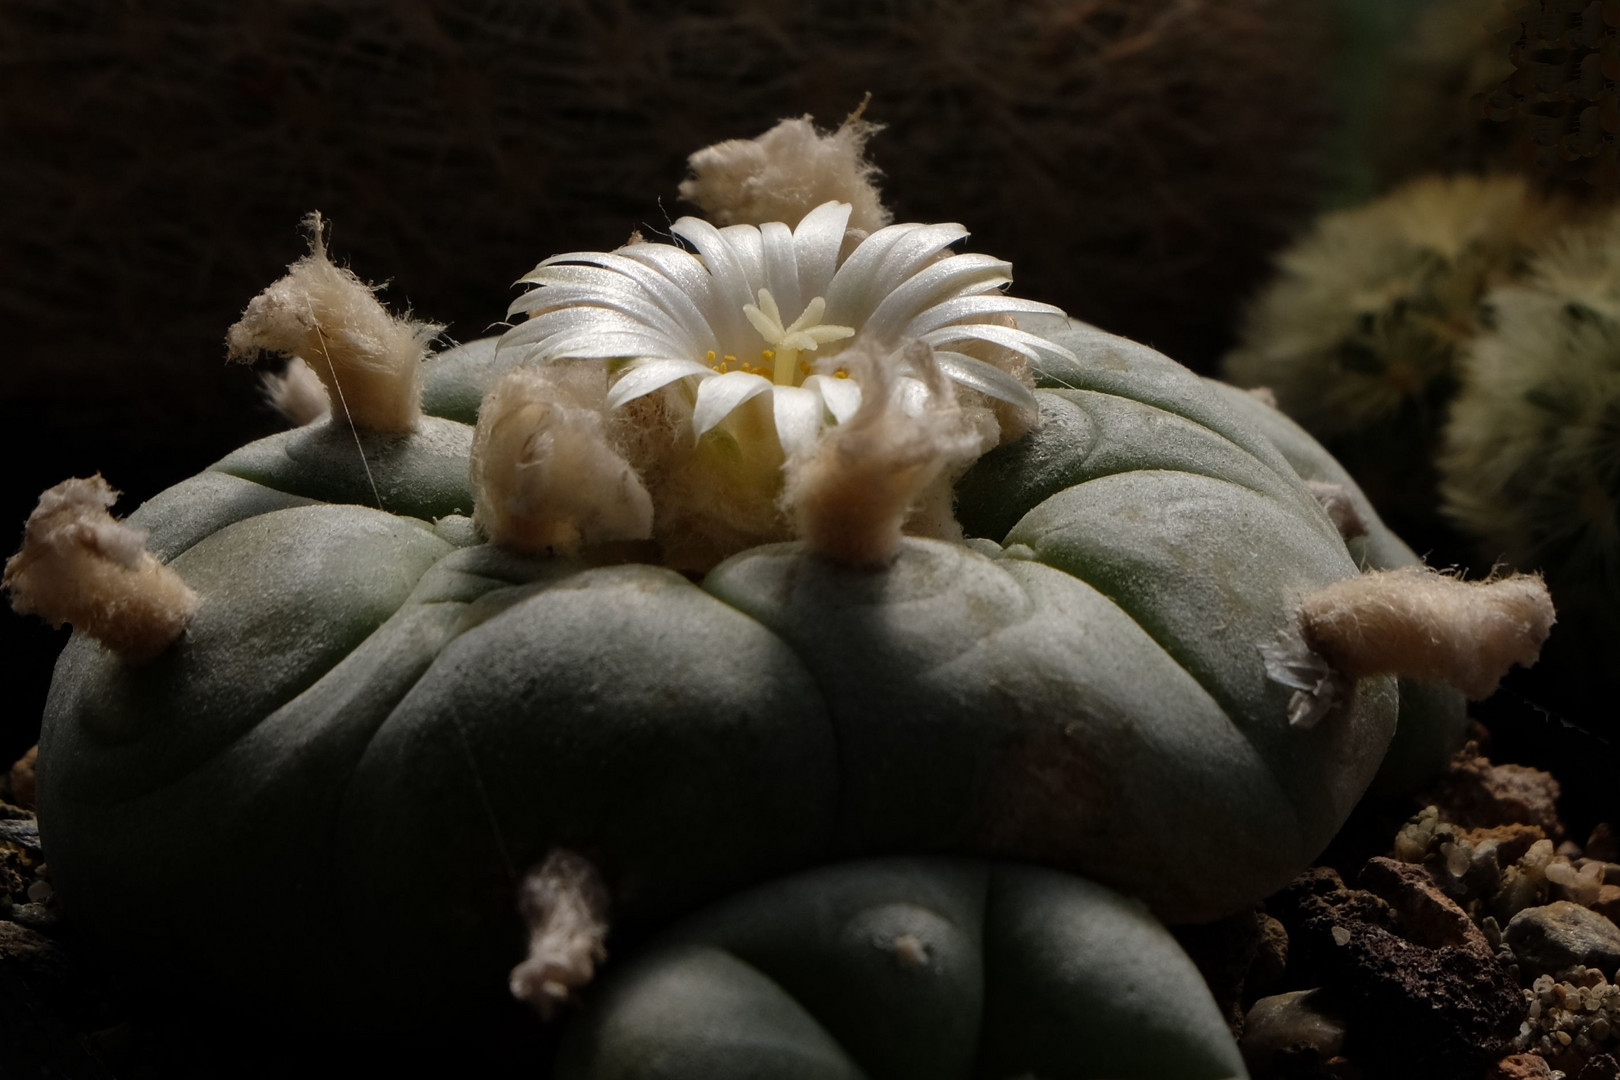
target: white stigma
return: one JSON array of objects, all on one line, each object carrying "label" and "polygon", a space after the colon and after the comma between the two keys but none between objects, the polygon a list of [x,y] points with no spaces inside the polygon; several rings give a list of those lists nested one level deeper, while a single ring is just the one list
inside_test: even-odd
[{"label": "white stigma", "polygon": [[774,350],[773,382],[777,385],[792,386],[797,384],[798,356],[801,351],[816,351],[820,344],[850,338],[857,332],[852,327],[820,323],[827,307],[824,297],[818,296],[812,299],[792,324],[784,326],[778,304],[768,289],[760,288],[758,292],[759,304],[744,304],[743,313],[764,339],[767,348]]}]

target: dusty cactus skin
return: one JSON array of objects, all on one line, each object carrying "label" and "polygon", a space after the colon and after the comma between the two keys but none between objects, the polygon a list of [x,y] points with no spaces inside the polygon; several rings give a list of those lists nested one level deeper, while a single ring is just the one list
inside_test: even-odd
[{"label": "dusty cactus skin", "polygon": [[837,865],[761,887],[687,919],[607,979],[567,1035],[557,1069],[558,1080],[589,1080],[652,1075],[678,1080],[724,1080],[753,1076],[948,1078],[1058,1075],[1079,1078],[1125,1077],[1230,1080],[1248,1072],[1197,968],[1141,906],[1078,877],[1016,865],[949,860],[891,859]]},{"label": "dusty cactus skin", "polygon": [[[1388,570],[1421,565],[1418,555],[1382,521],[1374,507],[1341,464],[1304,430],[1271,404],[1252,393],[1210,379],[1209,385],[1225,404],[1260,429],[1305,482],[1327,483],[1347,494],[1366,532],[1345,538],[1348,550],[1362,570]],[[1399,678],[1400,707],[1398,727],[1371,790],[1379,795],[1403,794],[1414,790],[1438,773],[1464,743],[1469,722],[1464,696],[1450,686],[1404,677]]]},{"label": "dusty cactus skin", "polygon": [[699,581],[653,565],[518,556],[483,545],[468,519],[469,405],[501,366],[487,343],[430,360],[416,432],[360,435],[327,421],[251,444],[145,504],[129,520],[202,599],[192,626],[169,651],[136,670],[80,635],[59,664],[40,749],[40,815],[59,896],[89,934],[134,950],[154,945],[242,988],[296,1002],[318,1015],[401,1021],[481,1000],[522,951],[514,898],[516,875],[561,844],[593,860],[611,889],[615,924],[629,934],[759,879],[830,858],[888,851],[954,851],[1024,858],[1083,871],[1175,920],[1209,919],[1279,888],[1322,849],[1376,772],[1396,723],[1395,679],[1366,678],[1347,707],[1308,731],[1287,724],[1288,689],[1269,680],[1258,646],[1287,628],[1299,596],[1359,573],[1337,530],[1279,451],[1203,382],[1157,352],[1089,328],[1059,323],[1043,330],[1075,356],[1045,372],[1040,431],[987,455],[957,487],[968,544],[906,538],[891,566],[875,572],[831,565],[790,542],[743,551]]}]

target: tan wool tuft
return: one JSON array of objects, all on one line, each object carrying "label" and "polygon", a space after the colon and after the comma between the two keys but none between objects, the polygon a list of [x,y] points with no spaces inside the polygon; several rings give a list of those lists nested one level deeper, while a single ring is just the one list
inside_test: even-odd
[{"label": "tan wool tuft", "polygon": [[517,551],[571,553],[583,546],[622,540],[645,540],[652,534],[653,506],[643,481],[611,441],[605,412],[606,372],[599,364],[578,364],[549,368],[513,370],[496,383],[482,403],[471,453],[471,472],[476,495],[474,520],[494,543]]},{"label": "tan wool tuft", "polygon": [[680,184],[680,197],[697,205],[716,225],[759,224],[779,221],[794,226],[813,208],[830,201],[846,202],[853,206],[848,228],[868,234],[890,223],[892,216],[883,205],[875,183],[879,171],[865,157],[866,141],[882,128],[861,119],[859,109],[834,131],[818,133],[810,116],[783,120],[758,138],[727,140],[698,151],[689,157],[690,178]]},{"label": "tan wool tuft", "polygon": [[112,649],[130,664],[143,664],[159,655],[183,632],[201,601],[175,572],[161,563],[145,549],[146,533],[114,519],[107,511],[119,496],[99,474],[87,479],[68,479],[45,492],[26,523],[23,548],[6,563],[2,584],[10,591],[12,607],[20,614],[38,614],[57,627],[66,622]]},{"label": "tan wool tuft", "polygon": [[1305,484],[1334,525],[1342,538],[1348,540],[1367,535],[1368,529],[1348,489],[1343,485],[1327,481],[1307,480]]},{"label": "tan wool tuft", "polygon": [[908,359],[929,390],[929,402],[914,416],[904,409],[885,361],[852,351],[841,354],[838,361],[859,379],[864,398],[854,417],[825,433],[810,451],[787,461],[783,502],[792,515],[798,535],[819,555],[850,566],[875,567],[892,560],[909,519],[918,516],[926,534],[961,536],[949,503],[949,479],[988,448],[982,426],[969,425],[954,400],[949,382],[940,374],[928,346],[916,342],[906,350]]},{"label": "tan wool tuft", "polygon": [[1305,644],[1338,671],[1355,678],[1381,674],[1397,674],[1450,684],[1476,701],[1489,695],[1512,664],[1533,665],[1556,618],[1551,599],[1539,575],[1519,575],[1471,584],[1420,566],[1370,572],[1333,584],[1303,599],[1298,622]]},{"label": "tan wool tuft", "polygon": [[350,271],[333,264],[326,253],[322,217],[314,212],[305,221],[310,234],[310,254],[289,265],[288,273],[253,299],[227,335],[228,357],[247,362],[263,351],[284,354],[304,361],[324,385],[335,413],[348,417],[356,428],[382,432],[414,431],[420,414],[420,370],[428,345],[443,327],[388,314],[369,287]]},{"label": "tan wool tuft", "polygon": [[293,357],[282,374],[268,373],[262,376],[265,398],[292,425],[302,427],[326,418],[330,412],[330,401],[325,387],[313,370],[301,358]]},{"label": "tan wool tuft", "polygon": [[1270,408],[1279,409],[1276,393],[1268,386],[1255,386],[1247,389],[1249,394]]},{"label": "tan wool tuft", "polygon": [[509,986],[514,997],[529,1003],[548,1021],[571,996],[572,992],[592,980],[596,965],[606,958],[604,942],[607,932],[608,891],[593,863],[568,849],[555,849],[537,866],[528,871],[521,885],[519,907],[529,931],[528,957],[511,971]]}]

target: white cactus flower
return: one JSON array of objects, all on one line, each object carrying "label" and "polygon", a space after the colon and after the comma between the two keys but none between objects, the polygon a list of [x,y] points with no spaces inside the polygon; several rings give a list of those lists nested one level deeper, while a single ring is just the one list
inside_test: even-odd
[{"label": "white cactus flower", "polygon": [[[500,348],[520,349],[526,362],[607,361],[614,377],[607,403],[610,409],[673,384],[686,388],[694,435],[700,438],[747,401],[769,393],[781,450],[790,455],[813,444],[823,426],[848,420],[860,405],[860,386],[829,359],[856,342],[904,364],[901,346],[916,340],[931,346],[942,372],[959,384],[1031,411],[1037,407],[1032,392],[1010,373],[958,350],[980,341],[1039,361],[1041,354],[1069,356],[1065,349],[1008,325],[1008,315],[1059,312],[1050,305],[1013,298],[1000,291],[1011,281],[1010,264],[985,255],[945,253],[968,232],[959,224],[899,224],[876,230],[841,259],[851,207],[831,201],[813,210],[793,229],[780,222],[719,228],[691,216],[675,222],[671,230],[696,252],[671,244],[636,242],[611,253],[569,253],[546,259],[522,280],[537,287],[514,301],[510,313],[529,316],[506,333]],[[902,371],[910,400],[927,401],[922,382]]]}]

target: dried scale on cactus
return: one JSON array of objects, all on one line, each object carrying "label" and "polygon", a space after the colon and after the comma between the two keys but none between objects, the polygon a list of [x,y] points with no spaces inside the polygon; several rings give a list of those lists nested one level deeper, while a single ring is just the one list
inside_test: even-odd
[{"label": "dried scale on cactus", "polygon": [[[552,1018],[578,999],[560,1059],[573,1076],[614,1076],[625,1054],[669,1054],[691,1076],[756,1075],[775,1051],[822,1062],[831,1076],[965,1073],[978,1052],[1004,1075],[1075,1063],[1089,1075],[1242,1076],[1243,1064],[1206,990],[1157,921],[1204,921],[1253,905],[1316,858],[1375,776],[1396,784],[1437,768],[1461,740],[1461,697],[1486,695],[1511,663],[1532,663],[1553,618],[1544,589],[1531,577],[1473,585],[1423,569],[1320,447],[1254,398],[1200,379],[1162,355],[1010,294],[1007,262],[956,249],[960,224],[888,224],[855,120],[830,133],[802,120],[694,155],[689,194],[708,215],[675,221],[672,241],[552,256],[529,273],[506,334],[422,359],[435,328],[387,313],[357,276],[333,266],[317,219],[310,253],[249,305],[229,344],[293,358],[270,392],[306,425],[245,446],[113,522],[104,481],[75,481],[46,495],[5,575],[15,603],[78,629],[60,660],[39,754],[39,810],[57,890],[83,932],[127,954],[151,949],[318,1021],[396,1026],[464,1017],[509,988]],[[874,1036],[868,1009],[919,1045],[932,1031],[981,1032],[910,1056]],[[1122,934],[1158,979],[1143,997],[1117,994]]]}]

